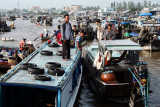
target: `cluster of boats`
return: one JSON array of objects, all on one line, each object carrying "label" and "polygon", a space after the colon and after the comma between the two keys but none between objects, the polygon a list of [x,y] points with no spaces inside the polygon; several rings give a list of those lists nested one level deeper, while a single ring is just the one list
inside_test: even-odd
[{"label": "cluster of boats", "polygon": [[[0,107],[66,107],[64,106],[70,107],[74,106],[74,104],[81,82],[82,74],[85,74],[88,78],[91,86],[100,98],[117,102],[122,103],[128,103],[129,107],[134,107],[138,106],[148,107],[149,85],[150,83],[148,70],[148,66],[146,62],[140,60],[139,55],[140,51],[145,50],[158,50],[160,49],[158,33],[158,27],[160,27],[160,23],[155,21],[156,22],[147,22],[140,20],[140,22],[136,22],[135,20],[124,20],[117,23],[117,21],[112,19],[113,20],[102,20],[102,24],[105,28],[106,22],[112,23],[113,27],[122,27],[122,30],[129,33],[130,37],[113,40],[103,40],[96,42],[97,41],[92,42],[89,46],[84,48],[82,52],[78,51],[74,48],[71,49],[71,60],[63,61],[61,57],[62,53],[62,48],[57,45],[51,46],[46,42],[39,48],[6,73],[0,80]],[[86,31],[86,33],[84,37],[88,38],[93,39],[94,37],[93,27],[90,26],[87,20],[80,20],[82,21],[77,21],[78,29],[82,29]],[[14,38],[2,38],[3,41],[14,41]],[[37,19],[39,23],[43,19],[42,17]],[[156,34],[158,39],[154,39],[154,38]],[[82,70],[85,69],[85,72]]]},{"label": "cluster of boats", "polygon": [[[98,42],[93,42],[90,46],[85,48],[82,53],[74,48],[71,48],[71,59],[66,61],[62,61],[62,54],[56,54],[62,52],[62,48],[55,45],[50,47],[47,41],[38,49],[18,64],[2,77],[0,81],[0,93],[1,97],[0,102],[0,107],[38,107],[65,107],[63,106],[71,107],[73,106],[79,89],[83,72],[82,72],[84,68],[93,89],[100,97],[105,99],[114,101],[122,103],[128,103],[130,107],[133,107],[139,103],[146,107],[148,106],[149,79],[148,69],[146,63],[139,60],[139,53],[142,49],[140,45],[130,40],[109,40],[107,41],[103,40]],[[83,66],[82,68],[81,55],[83,59]]]}]

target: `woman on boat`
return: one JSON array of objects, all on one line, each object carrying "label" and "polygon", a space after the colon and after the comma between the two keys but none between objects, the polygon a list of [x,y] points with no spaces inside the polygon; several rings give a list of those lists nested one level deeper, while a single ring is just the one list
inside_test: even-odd
[{"label": "woman on boat", "polygon": [[20,51],[24,50],[24,48],[26,45],[26,38],[24,37],[22,41],[21,40],[19,47],[20,45]]},{"label": "woman on boat", "polygon": [[112,25],[110,23],[108,26],[108,29],[104,31],[104,35],[103,39],[106,40],[112,40],[116,39],[116,35],[114,30],[112,29]]},{"label": "woman on boat", "polygon": [[33,53],[35,50],[35,49],[31,41],[30,41],[26,44],[28,44],[28,50],[27,50],[29,54]]},{"label": "woman on boat", "polygon": [[96,28],[97,32],[96,31],[97,35],[97,39],[99,40],[102,40],[102,36],[104,31],[104,29],[101,23],[100,24],[100,19],[98,19],[96,20],[97,30]]},{"label": "woman on boat", "polygon": [[14,21],[12,21],[11,28],[14,29],[15,28],[14,25]]},{"label": "woman on boat", "polygon": [[56,40],[59,46],[62,46],[61,37],[61,33],[58,33],[57,37],[56,35]]}]

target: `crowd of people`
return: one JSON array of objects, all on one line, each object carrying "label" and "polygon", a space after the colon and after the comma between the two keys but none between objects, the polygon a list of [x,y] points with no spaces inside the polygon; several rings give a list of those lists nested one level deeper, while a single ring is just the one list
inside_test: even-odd
[{"label": "crowd of people", "polygon": [[77,48],[77,50],[81,51],[83,46],[85,45],[81,45],[83,41],[84,32],[83,30],[81,31],[78,30],[76,25],[74,25],[72,26],[69,21],[69,15],[67,14],[65,15],[64,16],[64,20],[65,20],[63,24],[62,25],[58,25],[58,30],[54,33],[53,37],[54,35],[54,38],[60,47],[61,45],[62,47],[62,58],[65,62],[66,60],[71,58],[70,55],[70,47],[72,47],[72,46]]}]

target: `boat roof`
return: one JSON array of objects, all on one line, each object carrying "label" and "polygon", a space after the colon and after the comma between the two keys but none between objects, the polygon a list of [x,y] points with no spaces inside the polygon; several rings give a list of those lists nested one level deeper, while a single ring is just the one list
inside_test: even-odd
[{"label": "boat roof", "polygon": [[124,21],[126,22],[121,22],[121,24],[125,24],[132,23],[136,23],[133,21]]},{"label": "boat roof", "polygon": [[117,22],[117,20],[102,20],[102,22],[107,22],[105,21],[113,22]]},{"label": "boat roof", "polygon": [[141,46],[137,43],[134,42],[130,40],[101,40],[99,43],[101,46],[107,48],[107,50],[140,50],[138,51],[142,50]]},{"label": "boat roof", "polygon": [[140,13],[139,16],[152,16],[152,13]]},{"label": "boat roof", "polygon": [[150,26],[148,27],[153,26],[159,27],[160,26],[160,22],[159,24],[154,23],[156,24],[151,23],[149,24],[143,24],[143,26]]},{"label": "boat roof", "polygon": [[[59,49],[59,48],[48,47],[47,42],[42,50],[41,48],[34,52],[39,52],[34,56],[32,57],[30,61],[27,62],[29,63],[33,63],[37,64],[38,67],[42,67],[46,70],[45,71],[44,75],[48,75],[51,76],[51,81],[43,81],[35,80],[34,77],[36,75],[32,75],[28,73],[28,70],[25,70],[19,69],[12,75],[11,75],[14,71],[16,68],[20,67],[20,66],[23,62],[29,58],[30,57],[28,57],[19,64],[8,73],[4,75],[5,76],[1,78],[1,83],[0,84],[2,85],[6,85],[27,87],[34,87],[39,88],[37,87],[48,89],[58,89],[64,86],[64,84],[68,79],[71,73],[72,71],[73,73],[74,66],[76,65],[77,61],[80,56],[79,52],[78,51],[76,55],[76,49],[74,48],[71,49],[71,60],[64,61],[62,60],[62,56],[57,56],[56,53]],[[48,62],[55,62],[60,63],[62,67],[61,68],[65,70],[65,72],[63,76],[56,76],[50,75],[46,72],[49,70],[45,67],[45,64]],[[40,54],[40,50],[41,52],[43,50],[48,50],[53,52],[53,56],[45,56]],[[5,77],[6,78],[8,79],[5,80]],[[3,82],[2,82],[4,79],[5,81]],[[10,78],[7,77],[10,76]],[[71,69],[72,67],[73,69]]]}]

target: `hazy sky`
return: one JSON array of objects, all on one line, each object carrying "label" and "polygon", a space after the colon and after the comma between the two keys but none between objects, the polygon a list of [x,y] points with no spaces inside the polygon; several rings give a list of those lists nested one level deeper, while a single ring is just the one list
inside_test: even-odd
[{"label": "hazy sky", "polygon": [[[116,2],[125,1],[123,0],[0,0],[0,9],[12,9],[16,7],[17,9],[18,7],[18,3],[19,1],[19,5],[20,9],[26,8],[30,8],[32,6],[39,6],[43,8],[52,8],[50,7],[63,8],[64,6],[73,5],[77,5],[92,6],[92,5],[94,6],[98,6],[105,7],[110,6],[110,3],[114,1]],[[153,3],[159,3],[160,1],[160,0],[153,0],[155,1],[149,0]],[[139,0],[137,1],[142,1],[142,2],[145,0]],[[129,0],[124,0],[127,1]]]}]

